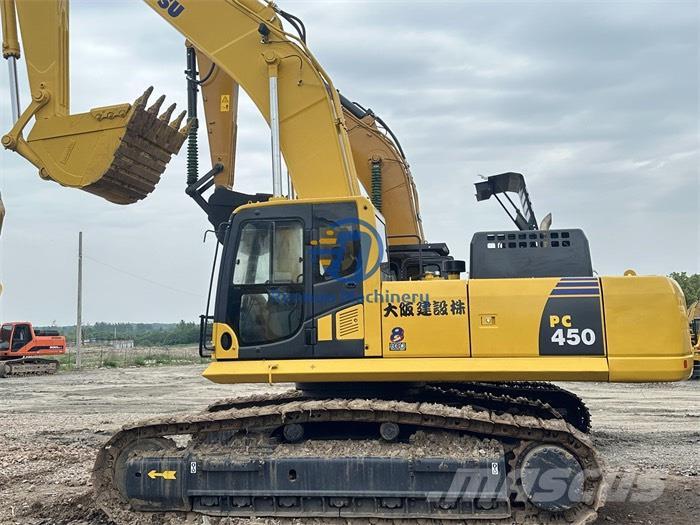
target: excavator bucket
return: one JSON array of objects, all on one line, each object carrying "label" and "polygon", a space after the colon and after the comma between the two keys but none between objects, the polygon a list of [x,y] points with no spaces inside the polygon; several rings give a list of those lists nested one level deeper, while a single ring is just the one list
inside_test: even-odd
[{"label": "excavator bucket", "polygon": [[42,177],[53,180],[65,186],[79,188],[117,204],[130,204],[142,199],[153,191],[172,156],[178,152],[187,136],[190,123],[180,129],[187,112],[181,113],[173,122],[169,121],[175,109],[175,103],[159,116],[165,96],[158,98],[153,105],[147,108],[148,99],[153,90],[151,86],[135,103],[92,109],[89,113],[67,116],[53,116],[44,119],[38,118],[27,140],[27,144]]}]

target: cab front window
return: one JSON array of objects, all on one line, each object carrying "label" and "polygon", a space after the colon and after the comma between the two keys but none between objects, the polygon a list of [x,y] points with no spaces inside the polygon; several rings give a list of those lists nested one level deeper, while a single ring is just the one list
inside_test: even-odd
[{"label": "cab front window", "polygon": [[300,329],[303,318],[303,265],[303,224],[295,220],[260,220],[248,222],[242,229],[234,264],[233,279],[233,292],[229,309],[229,325],[237,327],[237,333],[242,345],[253,345],[270,343],[291,337]]},{"label": "cab front window", "polygon": [[11,340],[12,332],[12,325],[3,325],[0,331],[0,350],[5,350],[9,349]]}]

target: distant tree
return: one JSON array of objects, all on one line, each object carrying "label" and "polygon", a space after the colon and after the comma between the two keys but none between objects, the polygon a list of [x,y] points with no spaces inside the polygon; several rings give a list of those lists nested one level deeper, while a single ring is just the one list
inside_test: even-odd
[{"label": "distant tree", "polygon": [[[120,339],[133,340],[136,346],[164,346],[184,344],[193,344],[199,342],[199,323],[187,322],[183,320],[176,324],[160,323],[147,324],[143,323],[111,323],[99,322],[83,325],[82,331],[84,340],[95,340],[105,342],[115,339]],[[73,344],[75,339],[75,326],[57,327],[62,334],[66,336],[69,344]]]},{"label": "distant tree", "polygon": [[686,306],[689,306],[700,299],[700,274],[693,274],[689,275],[685,272],[673,272],[668,276],[677,282],[683,291],[686,299]]}]

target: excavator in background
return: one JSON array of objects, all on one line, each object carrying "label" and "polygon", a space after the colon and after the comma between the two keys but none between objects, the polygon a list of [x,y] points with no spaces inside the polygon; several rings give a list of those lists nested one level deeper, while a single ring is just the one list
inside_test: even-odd
[{"label": "excavator in background", "polygon": [[58,360],[46,357],[64,355],[66,351],[66,342],[65,337],[60,335],[56,330],[44,330],[34,329],[30,322],[8,322],[0,325],[0,378],[17,375],[27,375],[52,374],[58,371],[60,364]]},{"label": "excavator in background", "polygon": [[[606,482],[601,462],[587,434],[591,415],[578,397],[545,381],[676,381],[688,378],[692,359],[683,294],[670,279],[652,276],[593,276],[586,238],[574,230],[528,229],[482,232],[472,240],[469,280],[463,279],[466,263],[452,259],[445,244],[424,241],[415,189],[397,143],[385,134],[384,151],[374,151],[381,120],[361,106],[344,101],[307,46],[304,23],[274,4],[248,0],[144,0],[146,4],[187,39],[190,117],[201,86],[214,167],[200,179],[191,157],[187,191],[206,212],[223,246],[212,313],[203,315],[201,353],[213,358],[203,376],[217,383],[297,383],[292,392],[220,400],[200,413],[158,418],[124,427],[99,451],[92,477],[97,504],[116,523],[133,523],[152,511],[175,524],[202,513],[213,523],[224,517],[420,520],[483,520],[490,523],[588,523],[604,502]],[[246,195],[232,190],[235,125],[231,113],[240,85],[270,124],[273,194]],[[40,45],[49,37],[67,42],[66,0],[16,1],[24,42],[65,80],[67,63],[55,60],[60,49]],[[50,156],[39,133],[22,145],[16,126],[6,142],[62,184],[55,163],[84,151],[83,136],[65,129]],[[117,118],[122,141],[129,139],[128,122],[152,113],[141,99]],[[104,169],[75,160],[73,165],[87,167],[75,186],[97,190]],[[63,88],[47,84],[30,71],[30,83],[39,100],[54,100]],[[15,2],[4,0],[3,25],[8,26],[8,10]],[[282,154],[289,172],[285,196]],[[66,118],[49,112],[48,121]],[[204,76],[198,80],[197,57]],[[284,31],[283,20],[296,32]]]},{"label": "excavator in background", "polygon": [[694,351],[694,363],[693,372],[691,379],[695,380],[700,379],[700,301],[695,301],[688,309],[688,319],[691,335],[691,341]]}]

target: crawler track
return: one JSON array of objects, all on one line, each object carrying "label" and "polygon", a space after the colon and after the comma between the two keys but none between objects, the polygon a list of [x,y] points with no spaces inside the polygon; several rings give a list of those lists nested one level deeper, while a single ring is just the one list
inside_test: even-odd
[{"label": "crawler track", "polygon": [[[428,385],[405,400],[359,399],[309,399],[300,391],[274,395],[261,395],[215,403],[205,412],[179,417],[165,417],[126,427],[114,436],[99,452],[94,469],[93,480],[97,502],[112,520],[120,524],[146,522],[149,513],[135,513],[118,489],[119,465],[123,454],[137,455],[138,443],[158,442],[161,453],[180,454],[204,441],[211,441],[212,437],[232,435],[238,432],[273,432],[286,424],[293,423],[322,425],[340,422],[357,423],[391,422],[424,430],[457,432],[500,441],[506,453],[512,476],[524,453],[539,445],[555,445],[573,454],[585,470],[584,497],[575,507],[560,513],[544,511],[526,501],[516,476],[512,478],[511,516],[488,521],[495,523],[589,523],[595,519],[597,510],[603,503],[604,479],[600,462],[587,436],[560,418],[555,409],[538,400],[470,390],[469,385]],[[172,523],[185,522],[188,512],[169,512],[164,515]],[[171,437],[185,435],[191,437],[188,446],[177,448]],[[442,520],[446,523],[465,523],[469,521]],[[259,453],[269,453],[269,448]]]},{"label": "crawler track", "polygon": [[580,431],[586,433],[590,432],[590,412],[581,399],[575,394],[551,383],[543,382],[506,382],[504,383],[471,383],[457,386],[464,388],[468,388],[476,392],[486,392],[496,395],[506,395],[512,397],[523,397],[533,401],[540,401],[552,407],[561,417]]},{"label": "crawler track", "polygon": [[40,375],[53,374],[58,371],[60,364],[57,360],[41,358],[22,358],[12,360],[0,361],[0,378],[15,376]]},{"label": "crawler track", "polygon": [[[471,383],[445,383],[437,385],[424,385],[419,388],[397,393],[396,391],[373,392],[372,397],[383,400],[442,403],[450,406],[485,405],[492,410],[515,410],[518,414],[524,410],[527,414],[548,419],[561,418],[581,432],[588,433],[590,429],[590,412],[581,399],[573,393],[548,382],[517,382],[489,383],[473,382]],[[276,396],[253,396],[244,400],[239,399],[224,399],[211,404],[206,410],[216,412],[233,408],[246,408],[266,404],[317,398],[301,391],[293,391]],[[347,398],[347,394],[339,397],[336,393],[336,397]],[[513,399],[518,400],[517,404],[513,404]]]}]

